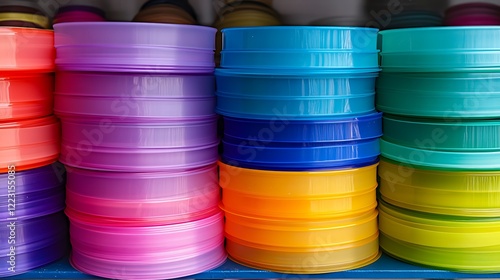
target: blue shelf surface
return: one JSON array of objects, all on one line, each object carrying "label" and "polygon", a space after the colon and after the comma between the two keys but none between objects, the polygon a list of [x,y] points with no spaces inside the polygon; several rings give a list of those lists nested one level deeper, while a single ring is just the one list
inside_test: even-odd
[{"label": "blue shelf surface", "polygon": [[[353,270],[341,272],[323,274],[307,275],[301,275],[277,273],[253,269],[237,264],[230,260],[228,260],[222,265],[215,269],[185,278],[183,279],[263,279],[270,278],[293,279],[323,279],[327,278],[332,279],[338,278],[349,279],[385,279],[390,278],[394,279],[399,278],[439,279],[480,278],[500,278],[500,274],[470,274],[458,273],[412,265],[394,259],[386,255],[382,255],[378,261],[368,266]],[[67,258],[58,261],[40,268],[21,275],[8,277],[8,279],[100,279],[97,277],[81,273],[71,267]]]}]

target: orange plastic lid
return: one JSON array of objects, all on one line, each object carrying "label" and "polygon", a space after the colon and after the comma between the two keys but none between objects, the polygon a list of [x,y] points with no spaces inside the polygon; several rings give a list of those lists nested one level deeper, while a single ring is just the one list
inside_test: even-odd
[{"label": "orange plastic lid", "polygon": [[43,118],[18,122],[4,123],[0,123],[0,172],[7,172],[10,166],[15,166],[15,171],[30,169],[46,165],[56,161],[59,155],[60,147],[60,122],[53,116]]},{"label": "orange plastic lid", "polygon": [[26,71],[33,72],[53,72],[55,68],[54,60],[55,62],[54,34],[52,30],[45,30],[32,28],[12,27],[0,27],[0,72]]},{"label": "orange plastic lid", "polygon": [[9,122],[27,119],[40,118],[52,114],[53,110],[53,83],[54,79],[52,74],[34,74],[32,75],[24,75],[5,77],[0,77],[0,122]]}]

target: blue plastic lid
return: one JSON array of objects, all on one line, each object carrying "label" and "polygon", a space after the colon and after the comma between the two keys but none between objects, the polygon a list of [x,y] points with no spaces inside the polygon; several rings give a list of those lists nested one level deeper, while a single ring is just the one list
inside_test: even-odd
[{"label": "blue plastic lid", "polygon": [[372,52],[377,50],[377,37],[378,29],[373,28],[355,27],[338,27],[286,26],[267,26],[265,27],[237,27],[222,29],[223,41],[223,50],[239,51],[262,50],[270,51],[293,50],[341,50],[364,51]]},{"label": "blue plastic lid", "polygon": [[224,119],[224,136],[244,140],[261,142],[266,143],[272,142],[287,143],[322,142],[340,142],[378,138],[382,135],[382,113],[376,113],[357,117],[331,120],[313,121],[290,121],[277,118],[270,120],[256,120],[226,117]]},{"label": "blue plastic lid", "polygon": [[222,141],[223,146],[222,159],[229,164],[247,168],[253,168],[269,170],[296,170],[327,169],[338,168],[357,165],[363,165],[376,161],[380,153],[379,138],[369,140],[330,144],[323,144],[305,143],[301,146],[296,144],[288,145],[281,145],[271,142],[267,143],[258,143],[237,139],[231,139],[227,138]]}]

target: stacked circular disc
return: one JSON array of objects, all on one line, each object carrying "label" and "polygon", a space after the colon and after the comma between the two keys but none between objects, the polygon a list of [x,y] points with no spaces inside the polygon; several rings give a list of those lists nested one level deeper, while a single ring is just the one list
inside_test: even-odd
[{"label": "stacked circular disc", "polygon": [[67,224],[63,213],[64,205],[64,187],[65,181],[64,168],[56,162],[59,155],[60,137],[59,133],[60,123],[53,115],[52,102],[54,60],[53,53],[53,32],[41,29],[13,27],[0,27],[0,153],[0,231],[1,277],[19,274],[54,261],[63,256],[67,249]]},{"label": "stacked circular disc", "polygon": [[384,134],[381,145],[382,158],[379,169],[381,199],[385,201],[380,208],[381,247],[388,253],[406,261],[453,270],[479,273],[499,271],[500,244],[498,222],[500,218],[500,186],[499,182],[500,170],[500,98],[497,88],[500,81],[498,58],[500,46],[495,38],[500,35],[500,27],[445,27],[382,31],[382,72],[377,85],[377,108],[385,113],[383,122]]},{"label": "stacked circular disc", "polygon": [[132,21],[139,22],[152,22],[161,23],[184,24],[197,24],[197,16],[193,8],[187,0],[149,0],[143,5],[137,14]]},{"label": "stacked circular disc", "polygon": [[22,27],[29,28],[47,29],[51,27],[50,19],[42,10],[37,1],[23,0],[5,0],[0,3],[0,26]]},{"label": "stacked circular disc", "polygon": [[376,202],[376,169],[379,152],[379,138],[381,134],[381,115],[374,110],[375,79],[378,75],[377,29],[364,28],[292,27],[250,27],[245,28],[230,28],[222,30],[224,46],[221,55],[221,68],[216,70],[218,104],[217,111],[223,118],[222,160],[220,164],[220,184],[223,190],[222,206],[226,214],[226,248],[232,259],[245,265],[274,271],[297,273],[321,273],[349,269],[366,265],[379,257]]},{"label": "stacked circular disc", "polygon": [[500,6],[490,3],[477,3],[471,2],[452,6],[446,11],[445,18],[445,25],[452,26],[466,26],[489,25],[500,25]]},{"label": "stacked circular disc", "polygon": [[214,39],[216,30],[208,27],[149,23],[64,23],[55,25],[58,71],[56,82],[55,109],[62,121],[62,150],[61,161],[68,166],[67,203],[66,212],[70,219],[70,234],[73,250],[71,261],[74,267],[86,273],[111,278],[159,279],[181,277],[213,268],[225,261],[226,255],[223,244],[223,215],[218,206],[220,195],[217,179],[218,140],[214,88]]}]

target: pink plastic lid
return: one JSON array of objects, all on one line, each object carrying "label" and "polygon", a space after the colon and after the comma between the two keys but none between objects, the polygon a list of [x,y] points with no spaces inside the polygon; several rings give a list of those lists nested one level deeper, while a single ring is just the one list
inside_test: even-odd
[{"label": "pink plastic lid", "polygon": [[191,25],[152,23],[126,22],[81,22],[77,23],[63,23],[53,25],[56,32],[55,41],[55,47],[81,45],[119,45],[124,47],[139,46],[150,46],[191,49],[195,49],[215,51],[215,36],[217,29],[210,27]]},{"label": "pink plastic lid", "polygon": [[213,74],[194,75],[164,74],[156,74],[148,73],[144,74],[134,73],[116,73],[76,72],[62,71],[57,73],[56,86],[55,90],[58,94],[65,95],[95,96],[100,97],[106,96],[128,100],[132,98],[205,98],[214,96],[215,88],[215,79]]}]

